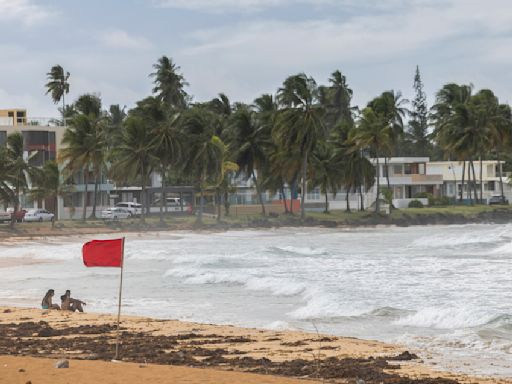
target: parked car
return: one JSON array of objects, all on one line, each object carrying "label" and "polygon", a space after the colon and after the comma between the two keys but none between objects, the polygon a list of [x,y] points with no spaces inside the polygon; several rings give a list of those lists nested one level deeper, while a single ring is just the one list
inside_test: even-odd
[{"label": "parked car", "polygon": [[123,208],[129,212],[133,216],[137,216],[141,215],[142,211],[142,205],[137,203],[129,202],[119,202],[114,206],[119,208]]},{"label": "parked car", "polygon": [[[181,212],[192,213],[192,209],[191,205],[184,201],[182,202],[179,197],[166,197],[166,208],[164,209],[168,212]],[[154,200],[151,209],[150,207],[150,212],[155,213],[159,213],[160,203],[160,197]],[[182,206],[183,203],[183,208]]]},{"label": "parked car", "polygon": [[34,222],[53,221],[54,219],[54,214],[44,209],[31,209],[26,212],[24,216],[23,221],[28,222]]},{"label": "parked car", "polygon": [[503,196],[499,195],[492,195],[488,202],[489,205],[508,205],[509,203],[507,199]]},{"label": "parked car", "polygon": [[14,212],[14,208],[7,208],[6,212],[8,212],[11,216],[14,214],[16,221],[17,222],[19,223],[23,221],[24,219],[24,217],[27,212],[27,210],[25,209],[19,209],[18,211]]},{"label": "parked car", "polygon": [[10,222],[11,220],[11,213],[9,212],[0,212],[0,222]]},{"label": "parked car", "polygon": [[132,215],[130,211],[129,211],[125,208],[116,207],[112,207],[102,211],[101,214],[101,218],[104,220],[112,220],[116,221],[120,219],[126,219],[131,217]]}]

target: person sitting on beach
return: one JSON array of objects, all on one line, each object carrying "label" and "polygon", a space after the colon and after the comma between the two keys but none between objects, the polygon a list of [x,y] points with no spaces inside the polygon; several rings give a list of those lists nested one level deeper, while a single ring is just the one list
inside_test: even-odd
[{"label": "person sitting on beach", "polygon": [[82,301],[77,299],[71,298],[71,295],[70,290],[66,290],[65,295],[61,295],[61,306],[63,310],[68,310],[74,312],[76,311],[83,312],[83,308],[82,305],[86,305],[86,303]]},{"label": "person sitting on beach", "polygon": [[58,304],[52,304],[52,297],[53,297],[55,293],[53,289],[50,289],[45,295],[41,303],[42,309],[53,309],[60,310],[60,308]]}]

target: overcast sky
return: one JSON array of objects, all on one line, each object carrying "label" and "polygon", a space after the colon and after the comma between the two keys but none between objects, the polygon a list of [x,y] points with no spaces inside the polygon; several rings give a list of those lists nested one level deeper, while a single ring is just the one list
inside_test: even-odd
[{"label": "overcast sky", "polygon": [[114,104],[133,106],[134,102],[150,94],[152,65],[162,55],[171,56],[180,67],[190,85],[187,90],[198,101],[209,100],[224,91],[232,100],[250,102],[262,93],[274,93],[288,75],[304,72],[325,84],[331,72],[340,68],[354,92],[354,103],[361,106],[385,90],[398,90],[411,99],[414,70],[419,65],[430,103],[439,87],[448,82],[472,83],[476,89],[492,88],[503,102],[512,102],[512,1],[508,0],[145,0],[68,1],[64,0],[0,0],[0,108],[25,107],[31,116],[56,116],[56,108],[45,93],[46,74],[52,65],[61,64],[70,74],[71,91],[68,100],[74,100],[80,94],[89,92],[100,93],[105,105]]}]

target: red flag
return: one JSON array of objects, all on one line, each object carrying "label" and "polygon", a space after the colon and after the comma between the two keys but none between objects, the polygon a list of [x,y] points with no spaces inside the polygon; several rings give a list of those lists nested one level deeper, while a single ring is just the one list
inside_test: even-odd
[{"label": "red flag", "polygon": [[82,250],[84,266],[88,267],[122,267],[123,259],[123,245],[124,239],[115,239],[111,240],[93,240],[84,244]]}]

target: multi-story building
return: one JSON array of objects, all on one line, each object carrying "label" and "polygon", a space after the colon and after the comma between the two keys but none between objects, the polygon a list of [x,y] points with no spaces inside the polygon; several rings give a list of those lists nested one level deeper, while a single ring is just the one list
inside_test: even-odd
[{"label": "multi-story building", "polygon": [[[63,126],[58,126],[53,123],[57,119],[28,117],[25,109],[1,109],[0,114],[0,145],[6,145],[7,136],[15,132],[21,132],[24,139],[24,154],[33,166],[43,166],[45,162],[57,159],[59,151],[63,148],[62,141],[65,129]],[[90,172],[84,169],[67,180],[70,185],[70,191],[65,197],[57,197],[57,208],[53,199],[34,201],[28,193],[21,196],[21,207],[26,209],[31,208],[43,207],[58,214],[58,218],[81,217],[84,204],[84,199],[89,211],[93,201],[94,185],[91,181],[87,187],[88,192],[85,196],[84,172]],[[97,199],[98,210],[110,203],[108,193],[113,186],[102,176],[99,185]],[[87,180],[94,180],[91,174]]]},{"label": "multi-story building", "polygon": [[[477,189],[479,196],[481,191],[480,172],[482,176],[483,192],[483,199],[487,200],[494,195],[501,195],[500,178],[500,171],[504,195],[510,201],[512,201],[512,188],[508,181],[507,175],[503,171],[503,161],[491,160],[484,160],[482,163],[482,173],[480,170],[480,161],[473,161]],[[453,198],[459,198],[462,188],[462,179],[463,163],[456,161],[437,161],[428,163],[427,174],[442,174],[443,182],[442,195]],[[463,200],[468,200],[468,178],[473,179],[473,170],[469,168],[467,161],[466,163],[464,178],[464,183]]]},{"label": "multi-story building", "polygon": [[25,109],[0,109],[0,126],[8,126],[27,125],[27,121],[26,117],[27,115]]},{"label": "multi-story building", "polygon": [[[410,201],[418,199],[427,205],[428,200],[422,197],[426,193],[436,197],[446,196],[452,198],[459,197],[462,189],[462,162],[452,161],[437,161],[431,162],[428,157],[395,157],[387,159],[379,158],[379,182],[381,187],[386,188],[389,180],[389,185],[393,193],[393,205],[397,208],[406,208]],[[508,174],[502,171],[503,163],[496,160],[484,160],[482,166],[483,199],[485,203],[493,195],[501,195],[501,183],[503,187],[504,196],[512,203],[512,187],[509,183]],[[317,187],[307,192],[306,197],[306,204],[313,209],[319,209],[325,198]],[[329,192],[327,197],[331,209],[346,209],[347,205],[345,191],[341,190],[335,195]],[[376,184],[364,194],[363,200],[366,208],[376,200]],[[469,200],[468,191],[468,182],[470,171],[466,162],[463,198],[464,203]],[[349,193],[348,200],[351,208],[358,208],[361,200],[360,196],[355,193]],[[480,180],[480,161],[474,161],[475,175],[477,180],[476,185],[479,196],[481,191]],[[372,163],[377,167],[377,159],[371,159]],[[471,178],[473,173],[471,169]]]},{"label": "multi-story building", "polygon": [[[434,196],[441,196],[443,191],[443,177],[441,174],[427,173],[429,161],[429,157],[394,157],[390,158],[369,159],[374,165],[379,167],[378,175],[380,176],[378,180],[381,188],[387,188],[389,179],[389,187],[393,193],[393,205],[397,208],[403,208],[407,207],[410,201],[418,199],[427,205],[427,199],[423,199],[419,196],[424,193],[428,193]],[[344,191],[339,191],[336,195],[328,194],[329,205],[333,209],[347,209],[346,194]],[[363,190],[363,198],[364,206],[368,208],[376,199],[377,179],[372,188],[366,191]],[[306,198],[306,203],[321,202],[322,200],[318,187],[307,193]],[[349,204],[352,209],[360,207],[361,202],[361,195],[358,193],[350,193],[348,197]]]}]

